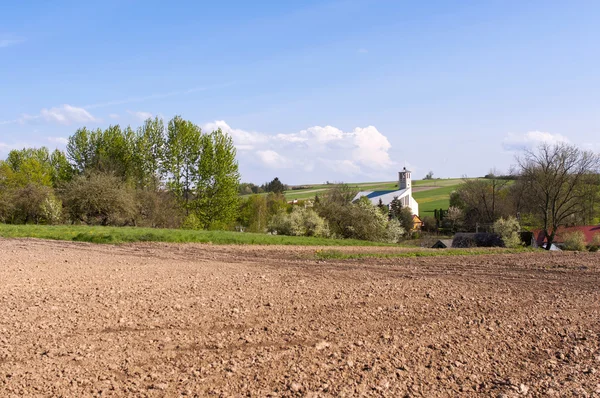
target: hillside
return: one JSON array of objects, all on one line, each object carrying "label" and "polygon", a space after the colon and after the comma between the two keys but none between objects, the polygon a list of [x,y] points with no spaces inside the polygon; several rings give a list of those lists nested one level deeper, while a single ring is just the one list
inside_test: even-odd
[{"label": "hillside", "polygon": [[[434,209],[444,208],[448,208],[450,195],[464,180],[459,178],[451,179],[417,180],[413,182],[413,196],[419,204],[420,216],[433,215]],[[287,199],[292,200],[294,199],[301,200],[314,198],[316,194],[323,193],[332,187],[331,185],[323,184],[317,184],[304,189],[290,190],[284,192]],[[388,181],[386,182],[350,183],[348,185],[358,190],[390,190],[397,189],[397,181]]]}]

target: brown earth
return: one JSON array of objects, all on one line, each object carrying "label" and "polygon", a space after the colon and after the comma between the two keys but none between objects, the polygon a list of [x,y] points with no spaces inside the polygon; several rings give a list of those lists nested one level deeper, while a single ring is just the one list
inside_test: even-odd
[{"label": "brown earth", "polygon": [[[145,244],[109,246],[30,240],[0,240],[0,397],[35,396],[156,396],[301,396],[324,397],[376,396],[394,397],[411,396],[435,397],[600,396],[600,255],[564,253],[501,254],[463,257],[384,259],[318,262],[311,258],[316,248]],[[352,248],[343,250],[389,250],[393,249]]]}]

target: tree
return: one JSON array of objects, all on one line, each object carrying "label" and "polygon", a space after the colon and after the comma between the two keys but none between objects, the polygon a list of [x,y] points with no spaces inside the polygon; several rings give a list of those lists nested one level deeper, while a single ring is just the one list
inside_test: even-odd
[{"label": "tree", "polygon": [[157,191],[160,185],[164,172],[164,156],[165,146],[164,125],[163,120],[157,117],[154,119],[147,119],[141,127],[137,130],[135,139],[136,185],[142,189]]},{"label": "tree", "polygon": [[390,202],[390,218],[398,221],[402,227],[406,232],[410,232],[414,227],[413,217],[412,210],[408,207],[402,206],[401,200],[396,197]]},{"label": "tree", "polygon": [[265,185],[265,191],[268,192],[279,193],[283,193],[285,189],[285,185],[280,181],[278,177],[275,177],[272,181],[266,184]]},{"label": "tree", "polygon": [[433,175],[434,175],[433,171],[429,171],[424,178],[424,180],[431,180],[433,179]]},{"label": "tree", "polygon": [[559,227],[565,224],[571,217],[581,211],[584,197],[581,189],[588,175],[597,174],[600,163],[599,157],[594,153],[587,151],[583,151],[572,145],[561,143],[556,145],[542,144],[534,151],[528,149],[522,157],[517,158],[520,169],[520,177],[526,185],[528,190],[533,194],[531,198],[534,212],[541,220],[543,232],[547,241],[546,249],[549,250]]},{"label": "tree", "polygon": [[237,217],[238,207],[238,191],[240,176],[236,159],[236,150],[232,138],[219,129],[209,134],[203,135],[201,139],[201,155],[197,170],[196,198],[193,205],[197,216],[204,228],[223,228],[230,225]]},{"label": "tree", "polygon": [[448,209],[447,214],[445,218],[451,223],[451,229],[454,233],[455,232],[461,227],[463,219],[463,213],[461,209],[457,207],[451,206]]},{"label": "tree", "polygon": [[179,116],[175,116],[168,124],[164,161],[165,170],[169,177],[167,185],[174,194],[180,204],[188,215],[190,211],[190,203],[192,192],[198,177],[198,172],[197,170],[201,152],[201,132],[200,128],[189,121],[184,120]]}]

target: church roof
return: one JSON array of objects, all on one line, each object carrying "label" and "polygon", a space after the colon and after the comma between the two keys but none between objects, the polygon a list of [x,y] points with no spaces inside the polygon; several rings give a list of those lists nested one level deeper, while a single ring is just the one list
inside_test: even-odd
[{"label": "church roof", "polygon": [[372,203],[377,204],[380,198],[383,204],[389,205],[392,200],[396,197],[400,198],[406,194],[410,189],[403,189],[401,190],[396,190],[374,191],[361,191],[354,197],[353,201],[357,200],[365,195]]}]

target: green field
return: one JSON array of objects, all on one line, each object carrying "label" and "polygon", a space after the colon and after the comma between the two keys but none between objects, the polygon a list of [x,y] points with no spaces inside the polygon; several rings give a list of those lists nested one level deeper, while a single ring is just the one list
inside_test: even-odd
[{"label": "green field", "polygon": [[[413,181],[413,189],[415,189],[413,196],[419,204],[419,210],[420,216],[433,215],[434,209],[447,209],[449,205],[449,199],[450,195],[463,181],[463,179],[455,178],[453,179],[425,180]],[[299,190],[290,190],[283,192],[288,200],[298,199],[296,200],[313,199],[317,194],[324,193],[333,186],[322,184],[320,185],[311,185],[311,188]],[[397,181],[389,181],[387,182],[353,183],[347,183],[352,188],[363,191],[370,190],[374,191],[381,190],[393,190],[398,188]],[[419,190],[425,188],[427,190]]]},{"label": "green field", "polygon": [[225,231],[201,231],[128,227],[75,226],[69,225],[46,226],[42,225],[12,225],[0,224],[0,237],[9,238],[35,238],[113,244],[137,242],[209,243],[218,244],[286,245],[313,246],[393,246],[392,244],[348,239],[337,239],[285,236]]}]

